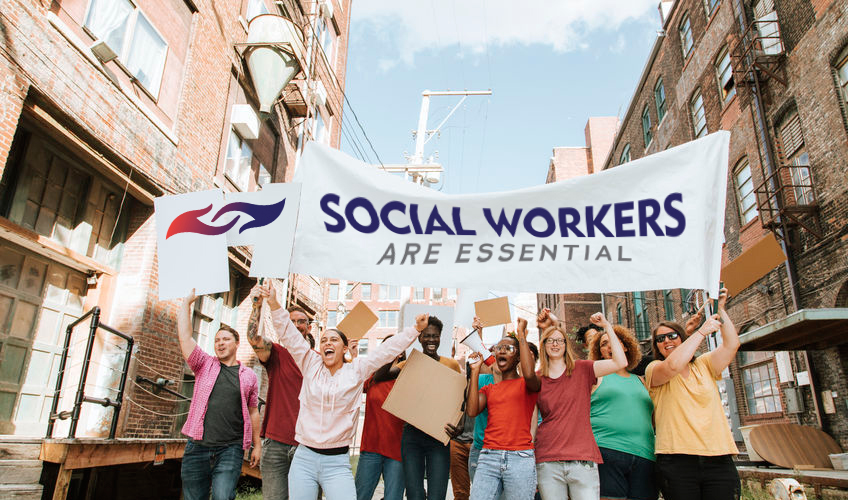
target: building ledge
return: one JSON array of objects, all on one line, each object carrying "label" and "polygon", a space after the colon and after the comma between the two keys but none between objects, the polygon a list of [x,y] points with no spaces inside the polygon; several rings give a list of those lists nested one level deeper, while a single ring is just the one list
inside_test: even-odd
[{"label": "building ledge", "polygon": [[741,350],[748,351],[768,350],[773,351],[806,350],[817,350],[829,348],[842,343],[848,342],[848,337],[844,333],[848,326],[848,308],[823,308],[821,309],[802,309],[785,317],[740,335]]}]

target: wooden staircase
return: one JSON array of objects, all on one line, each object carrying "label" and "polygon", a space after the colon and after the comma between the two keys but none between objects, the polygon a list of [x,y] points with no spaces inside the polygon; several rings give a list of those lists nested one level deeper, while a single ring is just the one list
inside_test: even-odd
[{"label": "wooden staircase", "polygon": [[35,438],[24,438],[12,436],[0,436],[0,498],[7,500],[41,500],[43,487],[40,483],[42,468],[42,462],[38,459],[41,448],[41,439]]}]

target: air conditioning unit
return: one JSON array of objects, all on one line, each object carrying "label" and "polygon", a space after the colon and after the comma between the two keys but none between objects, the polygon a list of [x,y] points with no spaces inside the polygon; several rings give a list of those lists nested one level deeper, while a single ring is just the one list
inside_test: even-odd
[{"label": "air conditioning unit", "polygon": [[102,63],[106,63],[113,60],[117,58],[118,56],[108,45],[105,41],[97,39],[90,47],[90,49],[97,59]]},{"label": "air conditioning unit", "polygon": [[250,105],[244,104],[233,105],[231,120],[232,127],[236,130],[240,137],[247,140],[256,140],[259,136],[260,122],[259,118]]},{"label": "air conditioning unit", "polygon": [[318,5],[320,14],[327,20],[331,20],[333,16],[333,7],[332,0],[318,0]]},{"label": "air conditioning unit", "polygon": [[325,106],[327,101],[328,96],[327,91],[322,81],[314,81],[312,85],[312,99],[316,106],[317,105]]}]

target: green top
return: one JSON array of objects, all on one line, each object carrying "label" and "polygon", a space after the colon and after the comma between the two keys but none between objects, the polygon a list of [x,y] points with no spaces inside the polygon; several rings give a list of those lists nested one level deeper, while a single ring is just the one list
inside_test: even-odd
[{"label": "green top", "polygon": [[592,394],[591,401],[591,423],[597,446],[635,455],[655,462],[654,445],[654,430],[652,424],[653,403],[646,388],[638,376],[631,374],[627,378],[616,374],[610,374],[602,378],[600,384]]}]

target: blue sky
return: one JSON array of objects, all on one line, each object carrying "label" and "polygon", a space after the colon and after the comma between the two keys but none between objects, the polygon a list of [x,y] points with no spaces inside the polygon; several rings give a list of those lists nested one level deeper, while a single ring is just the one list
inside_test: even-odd
[{"label": "blue sky", "polygon": [[[384,163],[405,163],[403,153],[415,150],[411,131],[417,127],[422,90],[492,90],[494,95],[469,97],[427,146],[426,155],[437,151],[446,173],[437,188],[451,194],[504,191],[543,183],[554,146],[584,146],[584,127],[588,116],[620,115],[624,113],[660,24],[655,0],[576,0],[507,2],[499,0],[354,0],[348,54],[346,93],[370,141]],[[460,97],[432,97],[430,106],[429,129],[441,122]],[[374,162],[374,157],[352,115],[346,108],[345,125],[348,137],[354,132]],[[341,149],[354,156],[363,156],[344,136]]]}]

